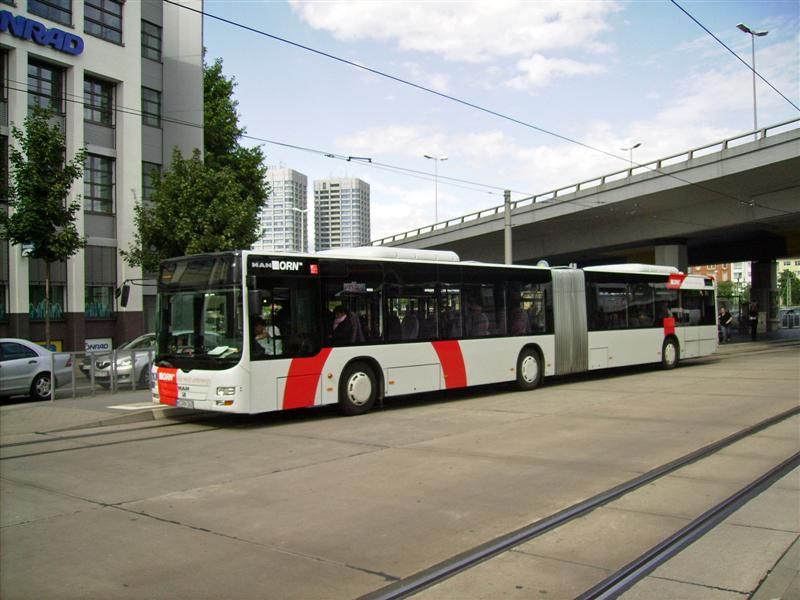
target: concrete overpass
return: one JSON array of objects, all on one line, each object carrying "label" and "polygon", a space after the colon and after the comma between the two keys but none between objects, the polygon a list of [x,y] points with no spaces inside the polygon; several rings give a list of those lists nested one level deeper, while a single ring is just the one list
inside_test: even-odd
[{"label": "concrete overpass", "polygon": [[[676,265],[684,270],[687,266],[742,261],[763,261],[785,256],[800,256],[800,118],[593,179],[511,203],[513,263],[529,264],[545,258],[551,264],[576,263],[580,265],[615,262],[638,262]],[[465,260],[504,262],[504,209],[502,205],[371,242],[375,245],[454,250]]]}]

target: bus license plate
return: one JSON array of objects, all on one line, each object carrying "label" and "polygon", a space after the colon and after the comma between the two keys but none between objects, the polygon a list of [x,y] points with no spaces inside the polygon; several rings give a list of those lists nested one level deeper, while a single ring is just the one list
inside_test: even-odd
[{"label": "bus license plate", "polygon": [[193,400],[181,399],[177,399],[177,407],[193,409],[194,408],[194,404]]}]

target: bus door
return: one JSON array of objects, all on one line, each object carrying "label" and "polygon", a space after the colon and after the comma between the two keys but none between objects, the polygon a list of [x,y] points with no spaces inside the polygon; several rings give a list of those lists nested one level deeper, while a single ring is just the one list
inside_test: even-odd
[{"label": "bus door", "polygon": [[588,367],[588,346],[586,300],[584,271],[575,269],[554,269],[552,273],[553,283],[553,312],[555,336],[555,374],[560,375],[586,371]]}]

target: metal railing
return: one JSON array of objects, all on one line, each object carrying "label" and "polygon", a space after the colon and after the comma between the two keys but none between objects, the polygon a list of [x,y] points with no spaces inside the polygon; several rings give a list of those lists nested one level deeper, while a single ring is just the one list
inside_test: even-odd
[{"label": "metal railing", "polygon": [[[511,210],[540,203],[551,202],[565,199],[564,197],[612,183],[627,182],[635,176],[654,173],[663,174],[662,169],[689,162],[695,159],[703,158],[722,153],[731,148],[740,146],[751,141],[767,138],[769,136],[800,128],[800,118],[796,118],[778,124],[752,131],[645,163],[635,163],[628,168],[511,202]],[[435,233],[470,222],[503,215],[505,208],[504,204],[478,211],[454,218],[389,236],[370,242],[370,246],[379,246],[431,233]]]},{"label": "metal railing", "polygon": [[[125,391],[148,389],[150,384],[150,368],[153,362],[155,350],[113,350],[109,352],[55,352],[51,354],[51,373],[56,374],[52,379],[51,392],[50,401],[60,398],[94,395],[98,393],[114,393]],[[69,356],[68,367],[56,368],[61,363],[59,357]]]}]

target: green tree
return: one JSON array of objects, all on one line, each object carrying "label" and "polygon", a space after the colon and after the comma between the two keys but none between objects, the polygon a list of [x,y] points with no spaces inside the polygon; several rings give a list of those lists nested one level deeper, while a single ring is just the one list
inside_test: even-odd
[{"label": "green tree", "polygon": [[195,150],[191,158],[184,159],[177,148],[173,152],[172,169],[164,174],[154,176],[154,200],[151,206],[139,202],[134,208],[134,219],[137,225],[134,244],[124,255],[130,264],[141,265],[146,271],[156,271],[160,260],[176,256],[248,247],[258,238],[255,224],[262,203],[246,192],[232,169],[212,169],[203,163],[199,150]]},{"label": "green tree", "polygon": [[780,304],[784,306],[792,306],[800,304],[800,279],[791,270],[784,270],[779,275],[778,287],[779,287]]},{"label": "green tree", "polygon": [[68,203],[67,196],[74,182],[82,176],[86,150],[80,149],[69,162],[65,161],[66,153],[65,137],[59,125],[51,122],[52,111],[35,106],[24,122],[23,130],[12,125],[12,138],[17,143],[9,148],[10,180],[7,192],[11,214],[0,213],[0,235],[15,245],[27,245],[29,257],[41,259],[45,262],[45,335],[48,347],[50,343],[50,269],[52,263],[66,260],[85,246],[86,240],[79,234],[75,225],[76,214],[81,208],[80,196]]},{"label": "green tree", "polygon": [[259,237],[259,214],[270,191],[265,181],[264,155],[261,149],[244,147],[239,143],[246,130],[239,126],[238,102],[232,97],[236,86],[235,80],[223,77],[221,58],[210,66],[204,63],[204,153],[196,149],[190,158],[185,158],[177,148],[173,152],[171,169],[163,174],[154,173],[151,202],[137,204],[134,209],[134,219],[137,229],[134,242],[123,255],[131,266],[141,266],[147,271],[157,271],[159,260],[189,254],[236,249],[251,246]]}]

